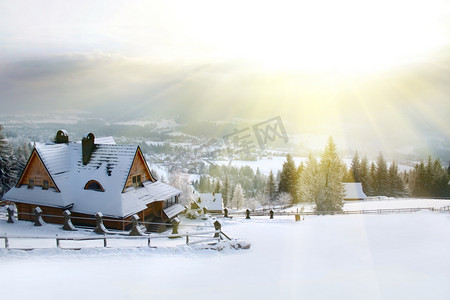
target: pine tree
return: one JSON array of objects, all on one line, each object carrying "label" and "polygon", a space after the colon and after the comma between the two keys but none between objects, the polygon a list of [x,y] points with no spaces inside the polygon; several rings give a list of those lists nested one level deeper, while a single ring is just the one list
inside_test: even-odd
[{"label": "pine tree", "polygon": [[225,179],[224,183],[221,190],[223,202],[224,207],[228,207],[229,205],[228,201],[229,193],[229,185],[228,176],[226,176]]},{"label": "pine tree", "polygon": [[369,165],[368,161],[366,156],[364,156],[360,163],[360,178],[362,185],[363,190],[366,195],[371,195],[373,194],[371,185]]},{"label": "pine tree", "polygon": [[386,196],[388,193],[389,184],[388,177],[388,171],[386,162],[383,157],[381,151],[378,157],[375,171],[374,184],[374,191],[376,195],[381,195]]},{"label": "pine tree", "polygon": [[276,196],[276,184],[274,176],[272,170],[270,170],[269,176],[268,176],[265,188],[265,192],[268,196],[270,201],[274,201]]},{"label": "pine tree", "polygon": [[293,203],[298,203],[298,193],[297,195],[298,185],[297,169],[295,163],[291,154],[287,154],[286,161],[283,165],[282,170],[280,176],[280,181],[278,185],[278,193],[286,192],[290,194],[292,198]]},{"label": "pine tree", "polygon": [[215,193],[220,193],[221,189],[221,187],[220,180],[217,180],[214,190]]},{"label": "pine tree", "polygon": [[0,198],[12,187],[14,186],[16,179],[16,173],[14,170],[14,163],[15,159],[14,158],[10,147],[7,142],[5,137],[2,131],[4,126],[0,125]]},{"label": "pine tree", "polygon": [[394,160],[388,170],[388,191],[387,196],[394,197],[399,197],[404,196],[405,192],[405,186],[403,181],[401,177],[398,172],[398,168],[397,164]]},{"label": "pine tree", "polygon": [[362,172],[361,168],[361,164],[357,152],[355,152],[355,154],[352,160],[352,161],[349,172],[350,179],[351,181],[348,182],[361,182]]},{"label": "pine tree", "polygon": [[344,168],[344,166],[338,155],[333,139],[330,137],[321,158],[319,166],[319,192],[315,202],[316,202],[316,211],[340,211],[343,205],[344,191],[344,187],[342,183]]}]

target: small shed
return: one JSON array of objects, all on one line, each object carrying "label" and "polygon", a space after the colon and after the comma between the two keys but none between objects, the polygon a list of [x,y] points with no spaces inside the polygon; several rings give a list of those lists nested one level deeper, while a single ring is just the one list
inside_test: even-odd
[{"label": "small shed", "polygon": [[212,192],[214,193],[195,193],[197,194],[197,198],[193,204],[192,207],[197,207],[201,209],[205,207],[207,208],[208,212],[215,213],[222,213],[223,211],[223,205],[222,194],[220,193],[216,193]]},{"label": "small shed", "polygon": [[345,194],[344,196],[344,200],[350,201],[351,200],[363,200],[367,199],[367,197],[363,191],[362,186],[363,185],[359,182],[355,183],[343,183],[344,185]]}]

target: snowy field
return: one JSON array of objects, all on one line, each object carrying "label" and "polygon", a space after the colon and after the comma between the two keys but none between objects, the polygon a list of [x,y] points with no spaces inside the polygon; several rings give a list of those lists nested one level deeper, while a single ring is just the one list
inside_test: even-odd
[{"label": "snowy field", "polygon": [[[408,214],[313,216],[306,217],[305,221],[295,222],[293,217],[277,217],[273,220],[263,217],[253,217],[250,221],[238,216],[230,220],[219,218],[224,232],[232,237],[250,242],[253,246],[248,250],[226,249],[222,251],[200,250],[190,246],[170,246],[117,249],[106,249],[101,247],[78,250],[66,250],[54,248],[29,251],[0,249],[0,269],[3,275],[2,299],[21,299],[32,297],[39,299],[77,299],[81,297],[94,299],[310,299],[448,299],[450,271],[450,213],[419,212]],[[43,228],[35,228],[28,222],[9,224],[0,219],[0,232],[12,234],[18,230],[28,234],[66,235],[54,225],[47,225]]]}]

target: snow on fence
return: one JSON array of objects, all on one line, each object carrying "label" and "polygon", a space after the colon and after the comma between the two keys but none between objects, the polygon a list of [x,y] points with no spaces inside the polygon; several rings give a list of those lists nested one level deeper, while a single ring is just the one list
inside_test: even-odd
[{"label": "snow on fence", "polygon": [[[108,246],[108,240],[147,240],[147,245],[151,247],[151,240],[156,239],[172,239],[185,237],[187,246],[199,243],[212,242],[218,242],[224,238],[231,240],[227,235],[222,232],[220,223],[216,221],[213,226],[214,230],[208,230],[182,233],[178,233],[179,220],[176,219],[172,220],[172,234],[166,235],[146,233],[141,228],[141,224],[165,224],[163,223],[141,222],[136,214],[131,217],[132,227],[130,231],[112,231],[107,229],[103,223],[103,214],[99,211],[94,218],[87,218],[83,217],[83,219],[96,220],[96,225],[92,232],[103,235],[100,237],[88,237],[84,236],[76,237],[71,236],[65,237],[57,236],[32,236],[10,235],[0,235],[0,239],[3,238],[5,243],[5,248],[10,248],[9,239],[26,239],[30,240],[55,239],[57,247],[61,248],[61,241],[88,241],[103,240],[103,248]],[[77,231],[77,228],[72,224],[70,211],[64,211],[63,216],[53,215],[44,215],[39,207],[36,207],[33,213],[28,215],[34,215],[34,226],[41,226],[45,224],[43,217],[60,218],[64,218],[64,224],[61,229],[68,231]],[[8,223],[15,223],[15,216],[14,207],[7,207],[8,217]],[[107,219],[108,221],[125,222],[131,221]],[[207,226],[191,225],[198,227],[204,227],[212,228],[212,226]]]},{"label": "snow on fence", "polygon": [[[361,214],[378,214],[401,213],[412,213],[420,211],[450,211],[450,206],[446,206],[441,208],[429,207],[404,208],[386,209],[353,210],[333,211],[322,211],[302,212],[272,211],[274,210],[266,211],[250,211],[250,210],[234,212],[233,215],[245,215],[245,219],[250,219],[250,216],[269,216],[269,218],[273,220],[274,216],[295,216],[296,219],[302,216],[309,215],[338,215]],[[229,218],[229,211],[225,210],[224,216]]]},{"label": "snow on fence", "polygon": [[[222,239],[222,235],[228,237],[221,232],[221,230],[214,230],[212,231],[208,231],[190,232],[177,234],[163,235],[130,236],[120,236],[114,235],[110,236],[106,235],[96,237],[91,235],[90,237],[84,236],[75,237],[73,236],[68,237],[60,236],[36,236],[14,235],[0,235],[0,239],[4,239],[4,248],[9,249],[16,249],[29,250],[36,249],[36,247],[24,248],[10,247],[10,241],[13,239],[18,239],[31,241],[44,240],[55,240],[56,244],[56,247],[66,249],[80,249],[83,247],[64,247],[61,245],[61,241],[73,241],[77,242],[88,241],[103,241],[103,247],[108,247],[108,241],[116,240],[125,241],[141,241],[138,243],[131,246],[135,247],[139,247],[142,245],[142,241],[146,241],[148,247],[152,247],[151,241],[159,239],[176,238],[180,238],[185,237],[185,245],[192,245],[200,243],[212,242],[217,243]],[[196,241],[190,241],[190,238],[196,238]],[[89,248],[96,247],[91,245]]]}]

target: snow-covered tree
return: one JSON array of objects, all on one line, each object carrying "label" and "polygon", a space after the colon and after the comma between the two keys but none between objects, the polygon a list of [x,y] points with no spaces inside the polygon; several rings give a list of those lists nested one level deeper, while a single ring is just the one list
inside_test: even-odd
[{"label": "snow-covered tree", "polygon": [[256,197],[250,197],[245,199],[245,208],[247,208],[252,211],[253,211],[261,205]]},{"label": "snow-covered tree", "polygon": [[190,206],[190,203],[194,200],[194,196],[193,189],[189,181],[189,177],[188,174],[184,174],[179,171],[170,174],[170,185],[180,190],[181,194],[179,199],[179,203],[182,205],[186,206]]},{"label": "snow-covered tree", "polygon": [[292,203],[292,197],[290,194],[290,193],[283,192],[279,194],[278,193],[277,199],[276,201],[278,205],[280,205],[282,209],[283,209]]},{"label": "snow-covered tree", "polygon": [[311,153],[308,156],[306,164],[302,171],[302,175],[300,178],[300,182],[299,186],[300,192],[300,199],[304,202],[315,202],[319,192],[319,170],[318,166],[317,159],[313,157]]},{"label": "snow-covered tree", "polygon": [[245,199],[245,198],[241,185],[238,183],[235,188],[234,191],[232,200],[232,204],[230,206],[236,207],[237,209],[241,209],[244,203]]},{"label": "snow-covered tree", "polygon": [[14,160],[15,160],[13,156],[12,151],[2,131],[4,126],[0,125],[0,198],[15,184],[16,178],[16,174],[14,170]]}]

